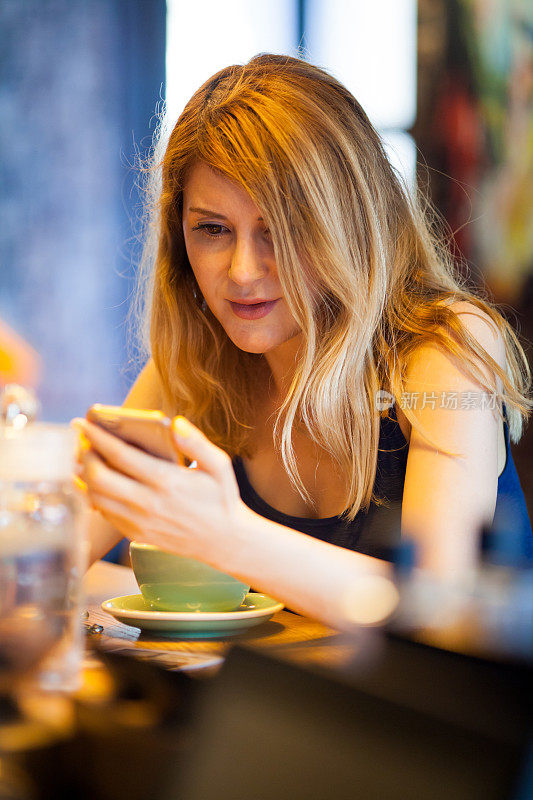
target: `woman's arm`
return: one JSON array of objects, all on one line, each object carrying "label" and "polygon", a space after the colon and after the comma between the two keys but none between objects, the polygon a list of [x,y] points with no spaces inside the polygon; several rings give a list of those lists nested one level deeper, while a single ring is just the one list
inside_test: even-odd
[{"label": "woman's arm", "polygon": [[[158,373],[151,358],[147,363],[135,381],[123,404],[123,407],[139,409],[161,409],[162,401],[162,395]],[[90,545],[89,558],[89,565],[103,556],[123,538],[123,534],[113,525],[103,517],[101,513],[93,508],[88,514],[88,529],[87,534]]]},{"label": "woman's arm", "polygon": [[[402,532],[414,538],[419,544],[421,566],[447,576],[470,570],[475,565],[479,546],[478,537],[481,525],[492,521],[496,502],[498,478],[498,441],[503,438],[503,428],[497,404],[491,409],[494,400],[479,384],[468,377],[453,358],[432,344],[420,349],[410,362],[404,399],[437,447],[433,446],[412,425],[402,505]],[[454,307],[466,329],[501,367],[505,369],[505,347],[501,336],[488,316],[470,304],[461,302]],[[462,455],[456,457],[443,454],[442,449]]]},{"label": "woman's arm", "polygon": [[[212,553],[214,566],[227,571],[259,590],[282,601],[290,609],[336,628],[343,628],[348,618],[348,604],[354,601],[356,589],[360,608],[353,607],[353,620],[358,612],[362,621],[370,622],[373,614],[382,612],[384,618],[394,609],[390,604],[390,586],[384,585],[384,578],[393,578],[393,568],[389,562],[327,543],[269,520],[257,514],[243,504],[232,532],[233,545],[229,548],[222,538],[216,543]],[[374,618],[376,623],[382,619]]]}]

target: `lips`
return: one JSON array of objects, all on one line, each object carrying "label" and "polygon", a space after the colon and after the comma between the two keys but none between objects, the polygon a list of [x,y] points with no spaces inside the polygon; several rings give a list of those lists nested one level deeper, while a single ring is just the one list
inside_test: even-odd
[{"label": "lips", "polygon": [[270,301],[264,301],[256,303],[240,303],[229,301],[231,307],[235,315],[243,319],[259,319],[265,317],[273,308],[278,301],[278,299]]}]

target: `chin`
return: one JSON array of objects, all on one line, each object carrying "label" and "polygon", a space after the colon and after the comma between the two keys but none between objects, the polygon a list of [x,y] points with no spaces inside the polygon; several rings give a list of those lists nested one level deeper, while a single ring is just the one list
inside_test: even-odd
[{"label": "chin", "polygon": [[230,337],[236,347],[245,352],[257,354],[267,354],[277,349],[288,342],[298,337],[301,333],[299,330],[296,334],[292,333],[283,338],[276,338],[275,340],[264,338],[260,341],[259,337],[255,340],[236,337]]},{"label": "chin", "polygon": [[256,354],[264,354],[276,348],[280,343],[272,343],[247,341],[230,337],[236,347],[244,352]]}]

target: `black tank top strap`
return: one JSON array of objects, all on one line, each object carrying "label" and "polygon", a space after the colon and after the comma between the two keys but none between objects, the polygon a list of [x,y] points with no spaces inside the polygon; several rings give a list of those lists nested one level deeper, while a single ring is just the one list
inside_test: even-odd
[{"label": "black tank top strap", "polygon": [[374,496],[394,502],[401,501],[402,495],[409,447],[398,422],[395,406],[393,405],[381,419],[377,458],[376,477],[374,488]]}]

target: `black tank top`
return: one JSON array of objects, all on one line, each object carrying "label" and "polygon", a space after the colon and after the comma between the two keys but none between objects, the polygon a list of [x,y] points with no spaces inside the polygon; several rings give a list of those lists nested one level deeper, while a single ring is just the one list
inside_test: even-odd
[{"label": "black tank top", "polygon": [[[350,524],[340,515],[327,518],[304,518],[287,515],[272,507],[259,496],[249,482],[242,460],[238,456],[232,461],[242,501],[255,512],[278,523],[332,544],[379,558],[391,560],[400,539],[401,507],[409,446],[398,423],[394,406],[389,411],[389,416],[381,418],[374,495],[386,502],[382,505],[372,502],[367,511],[361,510]],[[533,534],[523,493],[511,454],[509,432],[504,404],[504,430],[506,450],[506,464],[498,479],[498,490],[495,514],[495,521],[500,513],[508,520],[511,513],[513,526],[519,532],[523,557],[533,564]]]},{"label": "black tank top", "polygon": [[401,509],[408,445],[397,421],[393,407],[388,416],[381,419],[374,493],[388,504],[384,506],[371,503],[367,512],[360,510],[350,524],[341,515],[325,518],[302,518],[285,514],[266,503],[255,491],[249,481],[241,458],[237,457],[232,461],[242,501],[255,512],[278,523],[332,544],[380,558],[390,559],[394,547],[399,543]]}]

